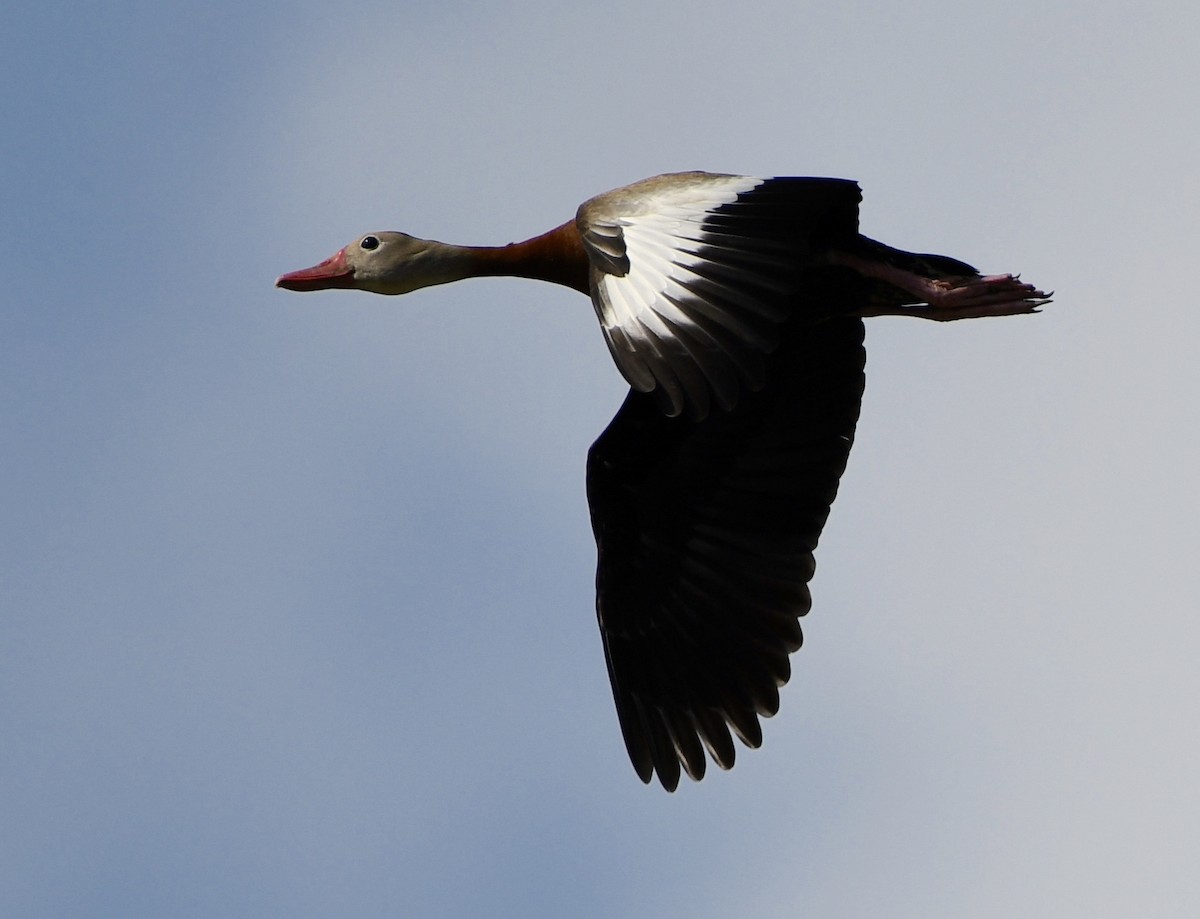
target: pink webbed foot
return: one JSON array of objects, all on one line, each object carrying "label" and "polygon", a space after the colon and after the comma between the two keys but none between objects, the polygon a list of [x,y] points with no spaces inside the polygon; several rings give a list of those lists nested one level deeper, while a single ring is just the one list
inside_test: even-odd
[{"label": "pink webbed foot", "polygon": [[1050,301],[1051,295],[1021,281],[1018,275],[1004,274],[984,276],[969,275],[931,278],[882,262],[838,254],[835,261],[863,275],[886,283],[912,296],[913,300],[908,303],[869,307],[862,312],[863,316],[908,315],[940,321],[1033,313]]},{"label": "pink webbed foot", "polygon": [[1018,275],[1002,274],[975,278],[930,280],[913,275],[912,279],[921,283],[902,287],[923,300],[925,305],[915,307],[924,318],[945,321],[966,318],[1015,315],[1037,312],[1040,306],[1050,302],[1050,295],[1029,284],[1021,282]]}]

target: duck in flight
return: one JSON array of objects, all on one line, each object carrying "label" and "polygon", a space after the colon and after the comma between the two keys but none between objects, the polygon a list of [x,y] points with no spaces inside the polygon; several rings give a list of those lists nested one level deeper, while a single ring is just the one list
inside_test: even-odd
[{"label": "duck in flight", "polygon": [[708,755],[725,770],[735,764],[734,736],[753,749],[763,741],[759,718],[774,715],[802,634],[798,619],[810,610],[814,552],[849,456],[864,386],[863,317],[905,315],[940,321],[1034,313],[1050,296],[1008,274],[986,276],[953,257],[903,252],[858,234],[859,185],[834,178],[756,177],[690,172],[650,178],[594,197],[579,207],[575,219],[528,241],[497,247],[463,247],[392,232],[367,233],[316,266],[278,277],[276,286],[297,292],[342,288],[394,295],[475,276],[516,276],[558,283],[590,296],[611,355],[632,389],[587,456],[587,491],[597,550],[597,612],[614,699],[628,754],[639,777],[674,791],[682,773],[702,779]]}]

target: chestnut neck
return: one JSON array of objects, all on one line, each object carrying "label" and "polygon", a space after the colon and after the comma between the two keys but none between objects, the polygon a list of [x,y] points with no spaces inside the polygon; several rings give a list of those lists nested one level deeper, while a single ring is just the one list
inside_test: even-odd
[{"label": "chestnut neck", "polygon": [[589,261],[574,220],[534,238],[500,247],[467,247],[471,260],[472,276],[501,276],[520,277],[541,280],[566,286],[584,293],[589,294]]}]

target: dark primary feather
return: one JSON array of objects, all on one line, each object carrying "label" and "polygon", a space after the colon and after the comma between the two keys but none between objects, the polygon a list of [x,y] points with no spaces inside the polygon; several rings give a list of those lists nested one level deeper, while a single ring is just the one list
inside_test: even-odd
[{"label": "dark primary feather", "polygon": [[699,779],[706,768],[705,749],[722,768],[732,767],[735,756],[730,730],[752,748],[762,743],[758,718],[776,713],[779,687],[790,677],[789,654],[801,646],[799,618],[809,610],[813,554],[849,454],[864,384],[863,324],[842,314],[865,295],[864,282],[850,272],[826,267],[806,274],[798,301],[806,306],[783,326],[780,346],[768,359],[766,386],[743,396],[734,412],[713,412],[705,421],[665,417],[652,395],[633,391],[588,456],[588,492],[599,555],[597,609],[616,706],[629,755],[644,782],[656,771],[663,786],[673,790],[682,770]]}]

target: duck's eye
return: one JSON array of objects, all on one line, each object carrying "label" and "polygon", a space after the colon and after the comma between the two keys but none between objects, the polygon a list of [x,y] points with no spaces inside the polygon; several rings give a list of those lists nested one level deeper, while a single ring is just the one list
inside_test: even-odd
[{"label": "duck's eye", "polygon": [[367,235],[361,240],[360,245],[361,248],[368,251],[372,251],[376,249],[380,246],[380,242],[379,238],[373,235]]}]

